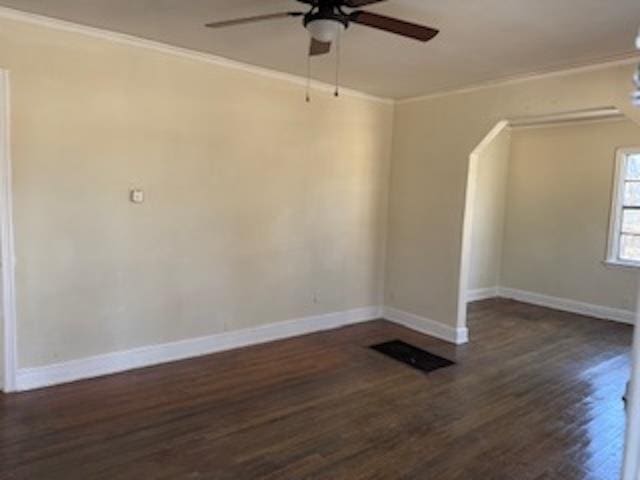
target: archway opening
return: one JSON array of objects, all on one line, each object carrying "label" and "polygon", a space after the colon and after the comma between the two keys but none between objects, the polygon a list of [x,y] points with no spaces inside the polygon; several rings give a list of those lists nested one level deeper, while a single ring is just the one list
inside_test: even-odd
[{"label": "archway opening", "polygon": [[[595,109],[541,116],[507,119],[497,123],[470,155],[463,232],[458,317],[458,327],[467,328],[468,303],[495,298],[508,298],[610,320],[633,323],[637,296],[636,272],[630,270],[622,259],[637,254],[640,263],[640,237],[636,237],[634,222],[637,217],[640,233],[640,211],[636,214],[634,205],[624,211],[625,221],[612,230],[613,214],[618,207],[612,204],[615,186],[616,164],[621,149],[632,152],[640,143],[640,127],[613,106]],[[626,249],[619,260],[610,253],[612,242]],[[630,179],[626,188],[635,188],[635,179]]]}]

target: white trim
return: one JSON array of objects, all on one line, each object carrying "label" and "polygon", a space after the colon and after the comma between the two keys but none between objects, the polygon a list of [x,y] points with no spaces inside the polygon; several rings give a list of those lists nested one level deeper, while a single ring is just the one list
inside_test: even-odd
[{"label": "white trim", "polygon": [[625,444],[624,463],[622,478],[624,480],[640,480],[640,329],[636,328],[632,352],[632,373],[628,398],[628,413]]},{"label": "white trim", "polygon": [[560,128],[580,126],[608,123],[621,123],[631,121],[624,114],[616,117],[608,117],[570,121],[566,121],[555,123],[531,125],[526,126],[510,127],[513,130],[532,130],[550,128]]},{"label": "white trim", "polygon": [[511,299],[531,304],[592,317],[607,320],[633,325],[635,324],[636,315],[633,311],[591,304],[574,300],[510,288],[499,287],[499,297],[504,298]]},{"label": "white trim", "polygon": [[418,315],[391,307],[383,307],[383,317],[388,320],[423,334],[438,338],[457,345],[468,343],[469,339],[468,329],[466,327],[462,328],[455,328]]},{"label": "white trim", "polygon": [[484,288],[468,290],[466,293],[466,299],[467,303],[485,300],[495,298],[499,296],[499,287],[492,287],[488,288]]},{"label": "white trim", "polygon": [[[306,86],[307,80],[303,77],[245,63],[212,54],[175,46],[160,42],[125,34],[79,24],[63,20],[26,12],[6,7],[0,7],[0,18],[7,19],[58,30],[87,36],[124,45],[147,49],[157,52],[237,70],[294,84],[300,86]],[[344,95],[387,104],[395,104],[393,99],[380,97],[352,89],[341,87],[340,92]],[[333,94],[336,86],[314,80],[311,83],[311,87],[317,90]]]},{"label": "white trim", "polygon": [[489,80],[451,89],[446,89],[423,95],[409,97],[395,100],[397,104],[404,104],[430,100],[437,98],[505,86],[557,77],[566,76],[634,64],[640,61],[640,55],[636,52],[631,52],[624,55],[607,59],[599,59],[587,64],[577,66],[554,69],[546,71],[542,71]]},{"label": "white trim", "polygon": [[510,128],[528,128],[544,126],[556,126],[569,123],[570,124],[593,121],[617,120],[626,118],[622,112],[616,107],[606,107],[602,108],[587,109],[556,113],[547,115],[537,115],[511,118],[508,120]]},{"label": "white trim", "polygon": [[0,250],[2,294],[2,305],[4,348],[4,366],[2,391],[11,392],[15,390],[17,362],[17,332],[15,286],[15,252],[13,226],[11,149],[10,148],[10,88],[8,71],[0,70]]},{"label": "white trim", "polygon": [[608,260],[608,259],[603,262],[605,266],[619,268],[636,269],[640,268],[640,262],[627,261],[619,260]]},{"label": "white trim", "polygon": [[640,153],[640,146],[636,147],[628,147],[616,149],[614,183],[612,193],[609,226],[609,232],[607,246],[606,258],[605,262],[610,265],[616,266],[635,267],[639,267],[640,263],[620,258],[620,240],[622,216],[622,207],[624,199],[624,191],[623,187],[625,178],[625,163],[629,155]]},{"label": "white trim", "polygon": [[624,323],[634,325],[636,316],[635,312],[628,310],[621,309],[592,304],[564,298],[557,297],[516,289],[504,287],[493,287],[466,291],[466,298],[468,303],[495,298],[500,298],[511,299],[526,303],[547,307],[553,309],[579,314],[596,318]]},{"label": "white trim", "polygon": [[[296,319],[244,330],[223,333],[210,336],[144,347],[39,367],[18,369],[14,391],[26,391],[146,367],[279,340],[382,318],[423,334],[444,340],[457,345],[468,343],[469,333],[466,327],[456,328],[392,307],[365,307],[346,311]],[[498,287],[498,296],[593,317],[633,324],[635,319],[634,312],[589,304],[513,289]]]},{"label": "white trim", "polygon": [[126,351],[121,351],[44,366],[18,369],[15,391],[25,391],[97,377],[210,354],[332,329],[382,318],[418,332],[459,345],[469,342],[468,328],[456,328],[407,312],[390,307],[378,307],[374,306],[327,314],[301,318],[253,328],[163,344],[142,347]]},{"label": "white trim", "polygon": [[361,322],[377,319],[381,317],[381,307],[367,307],[345,311],[296,319],[238,331],[228,332],[210,336],[127,350],[40,367],[19,369],[17,377],[17,391],[24,391],[106,375],[214,353],[337,328]]}]

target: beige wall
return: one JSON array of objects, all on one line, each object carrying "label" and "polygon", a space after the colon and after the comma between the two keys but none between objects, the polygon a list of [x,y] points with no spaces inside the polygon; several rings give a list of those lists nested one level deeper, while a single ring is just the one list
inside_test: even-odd
[{"label": "beige wall", "polygon": [[502,286],[609,307],[631,310],[635,309],[636,287],[636,273],[631,269],[608,267],[604,263],[607,242],[616,148],[640,144],[640,126],[628,120],[519,130],[513,132],[511,163],[509,169],[507,207],[502,274]]},{"label": "beige wall", "polygon": [[[317,93],[310,105],[304,103],[302,88],[287,82],[139,48],[0,19],[0,67],[10,70],[12,82],[12,136],[17,264],[19,367],[30,367],[150,344],[218,333],[297,317],[380,304],[385,290],[389,305],[451,325],[462,323],[458,302],[462,225],[469,154],[497,121],[507,117],[616,105],[627,108],[631,65],[437,97],[393,106],[365,99]],[[129,188],[144,187],[148,201],[139,207],[128,202]],[[393,171],[389,187],[389,162],[393,133]],[[390,187],[390,214],[387,220],[387,194]]]},{"label": "beige wall", "polygon": [[395,110],[387,265],[386,302],[391,306],[455,327],[465,325],[465,304],[461,295],[461,259],[465,197],[470,154],[499,121],[514,117],[546,114],[609,106],[618,106],[635,120],[640,122],[640,111],[631,108],[629,98],[633,65],[628,65],[547,77],[458,93],[447,94],[399,104]]},{"label": "beige wall", "polygon": [[[122,44],[0,19],[0,67],[10,70],[12,85],[12,127],[17,265],[19,367],[30,367],[152,344],[211,334],[310,315],[380,304],[382,300],[388,177],[393,115],[393,105],[347,96],[336,101],[329,93],[315,93],[312,104],[305,104],[303,86]],[[144,187],[148,199],[142,206],[128,203],[129,188]]]},{"label": "beige wall", "polygon": [[471,242],[468,289],[474,290],[500,287],[507,187],[511,142],[511,133],[509,129],[504,129],[480,151],[476,152],[475,167],[473,199],[471,205],[472,209]]}]

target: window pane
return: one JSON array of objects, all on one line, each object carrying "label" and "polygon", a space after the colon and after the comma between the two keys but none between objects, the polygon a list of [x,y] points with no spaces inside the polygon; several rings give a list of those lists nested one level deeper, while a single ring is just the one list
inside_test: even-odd
[{"label": "window pane", "polygon": [[640,237],[636,236],[622,234],[620,238],[620,259],[625,260],[640,261]]},{"label": "window pane", "polygon": [[625,180],[640,180],[640,154],[635,154],[627,156],[626,167],[626,171]]},{"label": "window pane", "polygon": [[640,182],[625,182],[624,203],[625,206],[640,206]]},{"label": "window pane", "polygon": [[640,210],[635,210],[623,209],[622,233],[629,234],[640,234]]}]

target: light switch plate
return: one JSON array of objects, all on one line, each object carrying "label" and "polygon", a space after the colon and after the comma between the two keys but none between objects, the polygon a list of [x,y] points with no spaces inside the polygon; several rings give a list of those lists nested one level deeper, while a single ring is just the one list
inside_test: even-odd
[{"label": "light switch plate", "polygon": [[144,203],[145,197],[144,191],[140,189],[132,189],[130,193],[130,199],[132,203],[140,204]]}]

